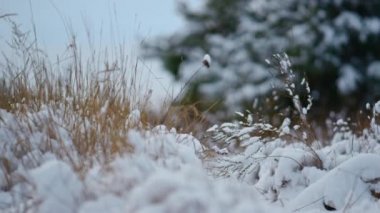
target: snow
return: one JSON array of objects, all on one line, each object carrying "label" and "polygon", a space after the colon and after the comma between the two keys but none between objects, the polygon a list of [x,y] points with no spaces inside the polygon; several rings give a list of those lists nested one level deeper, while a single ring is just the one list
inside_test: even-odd
[{"label": "snow", "polygon": [[[380,148],[377,118],[380,113],[380,101],[374,105],[371,127],[364,132],[362,136],[355,136],[347,126],[347,121],[341,119],[336,122],[335,136],[326,146],[308,145],[294,138],[290,144],[282,138],[292,136],[296,130],[303,127],[292,124],[292,120],[286,117],[278,129],[267,123],[255,123],[249,115],[238,113],[242,117],[247,117],[246,121],[226,123],[212,126],[206,133],[219,140],[210,142],[215,152],[215,156],[207,156],[203,151],[207,148],[198,139],[189,134],[178,133],[176,129],[161,125],[144,129],[140,127],[128,129],[128,142],[134,147],[131,152],[115,156],[107,161],[94,159],[87,169],[79,173],[75,168],[80,158],[71,159],[63,157],[59,150],[64,146],[70,148],[73,142],[70,135],[64,128],[65,123],[59,110],[43,106],[40,111],[26,113],[27,117],[20,118],[15,114],[0,110],[0,138],[6,145],[0,147],[2,159],[0,198],[0,211],[11,212],[28,209],[33,212],[106,212],[290,212],[321,212],[328,206],[344,212],[355,212],[359,210],[369,212],[378,212],[380,208],[377,195],[380,191]],[[50,138],[44,128],[51,124],[56,129],[63,128],[57,133],[64,142],[48,149],[38,142]],[[16,135],[30,139],[32,147],[27,153],[15,152]],[[277,132],[278,137],[266,139],[252,133],[256,131],[264,131]],[[139,110],[133,110],[129,117],[139,126]],[[26,123],[33,132],[24,132]],[[11,164],[5,168],[7,158]],[[11,185],[6,181],[11,178]],[[35,120],[38,116],[40,123]]]},{"label": "snow", "polygon": [[105,213],[103,212],[116,213],[123,212],[124,201],[116,196],[107,194],[107,195],[102,196],[98,199],[85,202],[81,207],[79,211],[79,213],[86,213],[90,212],[95,213]]},{"label": "snow", "polygon": [[355,68],[349,65],[346,65],[341,68],[341,74],[337,81],[337,85],[340,93],[341,93],[345,95],[352,93],[354,91],[356,91],[357,85],[357,83],[361,80],[360,76],[355,69]]},{"label": "snow", "polygon": [[[321,2],[288,0],[279,2],[272,0],[255,0],[237,4],[240,12],[235,14],[238,24],[236,30],[232,30],[224,35],[212,31],[215,21],[211,17],[219,15],[212,13],[212,6],[204,4],[203,10],[189,10],[200,17],[209,17],[205,22],[187,19],[188,26],[192,27],[168,37],[165,41],[171,43],[178,53],[184,53],[187,57],[178,70],[182,77],[194,70],[194,66],[199,66],[199,59],[205,56],[205,50],[212,56],[214,70],[219,72],[208,72],[195,82],[202,82],[196,90],[197,96],[209,100],[216,101],[223,100],[221,114],[231,116],[237,110],[243,111],[242,106],[270,92],[273,87],[281,87],[281,82],[275,81],[268,72],[262,73],[262,66],[266,72],[268,67],[275,65],[269,58],[273,53],[285,51],[292,52],[292,60],[297,68],[297,72],[305,72],[310,77],[314,76],[316,72],[320,72],[323,78],[324,73],[338,72],[332,75],[337,76],[336,87],[331,87],[342,96],[346,96],[358,91],[358,81],[373,83],[367,77],[375,77],[379,75],[378,68],[370,67],[377,57],[370,52],[368,57],[360,52],[362,47],[370,47],[372,43],[376,43],[380,30],[380,20],[378,16],[371,12],[371,5],[358,1],[325,1]],[[202,45],[180,45],[181,41],[186,42],[192,33],[202,35]],[[330,91],[320,94],[314,89],[312,97],[323,99]],[[171,42],[175,36],[177,42]],[[184,46],[190,51],[183,51]],[[314,71],[308,70],[310,65]],[[189,78],[181,78],[185,81]],[[330,13],[331,9],[336,12]],[[327,79],[320,79],[322,82]],[[306,110],[301,109],[305,114]],[[372,90],[377,91],[376,87]],[[297,77],[301,76],[297,73]]]},{"label": "snow", "polygon": [[370,110],[371,108],[371,104],[370,103],[366,103],[366,108],[365,106],[366,110]]},{"label": "snow", "polygon": [[35,200],[42,203],[38,207],[38,212],[45,213],[51,212],[54,208],[54,212],[60,213],[71,212],[75,211],[77,205],[82,197],[83,186],[79,180],[77,176],[73,171],[70,166],[65,163],[60,161],[53,160],[48,162],[37,168],[30,171],[30,179],[34,185],[36,191],[34,194],[34,198]]},{"label": "snow", "polygon": [[211,56],[209,54],[205,54],[203,58],[203,61],[202,61],[204,65],[208,68],[211,66]]},{"label": "snow", "polygon": [[126,119],[126,126],[138,126],[140,125],[141,115],[140,111],[136,109],[135,110],[131,110],[133,111],[129,114],[127,121]]},{"label": "snow", "polygon": [[366,30],[367,28],[369,32],[373,34],[378,34],[380,31],[380,20],[375,18],[368,18],[364,20],[366,28]]},{"label": "snow", "polygon": [[375,117],[379,115],[380,113],[380,102],[376,102],[373,109],[374,113],[374,115]]},{"label": "snow", "polygon": [[[244,121],[216,124],[205,130],[205,134],[198,138],[189,133],[162,125],[152,126],[141,122],[143,112],[131,105],[128,118],[122,124],[123,132],[102,133],[95,121],[56,106],[42,105],[33,110],[21,102],[17,106],[22,112],[9,112],[0,108],[0,212],[147,212],[324,212],[327,206],[342,212],[380,212],[380,127],[380,102],[365,105],[368,111],[373,113],[368,128],[360,135],[355,135],[349,127],[349,121],[340,118],[334,125],[334,134],[330,141],[310,141],[310,132],[304,130],[303,124],[285,117],[278,127],[264,122],[249,114],[236,112]],[[184,80],[190,80],[198,72],[201,58],[204,65],[209,68],[212,62],[214,72],[201,72],[196,77],[206,81],[200,87],[200,93],[208,98],[224,100],[230,114],[240,110],[241,103],[248,102],[269,92],[276,86],[284,86],[292,98],[295,107],[303,119],[311,106],[311,99],[305,108],[297,91],[299,85],[292,82],[286,85],[272,78],[264,62],[269,66],[277,64],[267,58],[277,50],[288,50],[289,44],[299,46],[301,56],[304,50],[311,48],[313,53],[321,56],[313,63],[317,64],[324,60],[341,69],[336,84],[340,93],[347,95],[357,90],[357,84],[364,78],[359,74],[366,71],[369,77],[380,80],[380,61],[370,61],[359,69],[354,60],[344,62],[330,54],[346,46],[350,38],[349,33],[358,34],[361,42],[380,32],[380,20],[375,17],[363,17],[351,12],[344,11],[337,14],[333,21],[326,19],[327,14],[311,3],[301,3],[292,14],[283,8],[292,7],[294,0],[286,0],[281,4],[277,1],[256,0],[249,3],[248,8],[242,8],[236,32],[226,36],[211,34],[204,37],[208,50],[189,50],[190,61],[181,63],[179,76]],[[95,157],[87,157],[76,148],[82,141],[74,141],[74,136],[68,129],[78,128],[78,134],[86,134],[89,129],[94,130],[94,140],[102,140],[103,144],[94,144]],[[162,83],[156,86],[154,81],[137,89],[150,106],[151,96],[160,100],[153,100],[153,108],[171,93]],[[111,136],[127,135],[120,142],[121,146],[130,146],[129,150],[105,157],[104,146],[113,145],[109,142]],[[285,55],[274,55],[281,59],[279,63],[282,74],[288,74],[288,78],[295,78],[289,58]],[[294,18],[294,26],[275,32],[275,26],[281,19],[285,22]],[[109,99],[100,105],[99,116],[106,117],[112,105]],[[154,75],[151,71],[159,67],[159,62],[142,66],[157,79],[163,74]],[[147,75],[136,77],[144,83],[150,82]],[[216,23],[212,21],[203,23],[206,28],[213,28]],[[301,84],[311,93],[306,79],[302,79]],[[306,25],[305,20],[318,28],[316,32]],[[74,126],[73,120],[83,120],[80,126]],[[310,15],[307,6],[316,10],[316,14]],[[202,10],[205,2],[198,2],[198,10]],[[65,100],[71,106],[75,101],[69,97]],[[336,5],[344,4],[342,0],[334,0]],[[295,58],[298,64],[307,58]],[[165,75],[167,84],[173,80]],[[190,23],[189,27],[203,29]],[[184,29],[183,34],[189,33],[189,29]]]},{"label": "snow", "polygon": [[366,206],[368,200],[372,200],[374,199],[371,195],[372,190],[379,192],[380,190],[380,164],[374,162],[380,162],[380,155],[376,154],[361,154],[343,163],[329,172],[316,182],[311,185],[297,196],[295,198],[290,205],[292,210],[304,212],[309,209],[315,209],[323,210],[323,203],[327,204],[335,209],[343,211],[354,206]]},{"label": "snow", "polygon": [[369,66],[367,70],[367,73],[368,75],[377,79],[380,79],[380,61],[375,61],[373,62],[369,65]]},{"label": "snow", "polygon": [[335,25],[342,28],[346,26],[348,26],[348,28],[358,31],[360,31],[362,27],[362,22],[360,18],[357,14],[350,12],[342,12],[335,20]]}]

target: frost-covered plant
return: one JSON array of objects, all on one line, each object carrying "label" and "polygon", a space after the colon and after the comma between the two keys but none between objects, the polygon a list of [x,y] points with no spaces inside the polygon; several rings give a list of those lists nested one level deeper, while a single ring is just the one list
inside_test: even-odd
[{"label": "frost-covered plant", "polygon": [[334,130],[334,139],[333,137],[332,141],[337,141],[346,140],[352,138],[352,132],[349,126],[349,125],[348,121],[342,120],[344,119],[340,119],[334,123],[334,127],[333,132]]},{"label": "frost-covered plant", "polygon": [[[333,135],[331,143],[344,140],[353,143],[359,138],[364,138],[367,140],[372,140],[376,141],[380,144],[380,100],[374,104],[372,108],[371,108],[370,104],[367,104],[367,110],[371,110],[370,113],[364,120],[368,124],[362,124],[354,122],[350,119],[339,119],[333,123]],[[361,131],[354,132],[356,126]]]},{"label": "frost-covered plant", "polygon": [[[170,113],[178,103],[179,102],[185,102],[183,99],[183,97],[189,89],[188,87],[200,72],[205,70],[203,68],[209,69],[211,65],[211,57],[209,54],[205,54],[202,61],[201,62],[200,60],[201,64],[193,73],[187,80],[183,85],[177,95],[170,101],[169,105],[166,110],[166,111],[162,117],[160,123],[161,124],[167,122],[168,117]],[[198,116],[200,117],[201,120],[202,118],[202,116]]]},{"label": "frost-covered plant", "polygon": [[[360,193],[369,199],[378,199],[378,174],[373,176],[369,166],[360,164],[360,156],[370,156],[362,153],[377,153],[372,157],[377,158],[380,151],[376,130],[379,126],[376,119],[379,114],[380,101],[374,105],[373,111],[372,126],[360,136],[353,133],[349,126],[349,121],[341,119],[334,123],[334,136],[329,144],[322,147],[306,144],[300,140],[292,140],[291,144],[280,136],[269,138],[262,138],[248,135],[250,128],[245,125],[253,126],[252,122],[243,121],[223,126],[228,130],[232,129],[236,136],[245,136],[240,138],[245,146],[236,152],[228,152],[230,145],[221,151],[217,149],[217,154],[212,158],[206,159],[205,164],[211,174],[220,177],[232,177],[250,184],[264,195],[268,200],[285,205],[292,203],[293,198],[298,195],[292,208],[300,210],[310,208],[310,206],[319,205],[323,208],[348,209],[356,207],[358,199],[360,203],[367,198],[362,198]],[[346,176],[355,181],[347,183],[347,188],[343,188],[338,192],[328,189],[336,184],[339,175]],[[216,135],[223,140],[229,140],[228,145],[234,144],[231,138],[226,137],[226,129],[214,127],[208,131],[220,130]],[[342,169],[343,163],[358,156],[356,166]],[[291,120],[285,120],[278,130],[288,134]],[[366,173],[362,171],[370,172],[372,181],[367,181]],[[337,192],[342,197],[334,197]],[[325,184],[326,178],[330,180]],[[299,202],[306,199],[307,202]],[[220,140],[218,145],[223,144]],[[327,184],[326,188],[321,186]],[[352,198],[351,192],[355,194]]]},{"label": "frost-covered plant", "polygon": [[[312,165],[318,168],[322,168],[323,164],[322,160],[311,144],[316,139],[307,120],[307,114],[312,105],[312,99],[310,93],[310,87],[305,77],[299,82],[293,70],[288,56],[285,54],[274,54],[272,60],[266,60],[275,69],[271,74],[281,82],[286,92],[286,95],[291,98],[297,117],[284,117],[280,125],[276,125],[259,118],[254,118],[253,114],[247,110],[245,114],[237,112],[241,120],[219,125],[215,125],[207,130],[210,139],[209,144],[210,148],[217,153],[216,162],[208,164],[214,175],[221,176],[235,176],[242,180],[255,183],[256,181],[260,182],[263,175],[263,162],[269,159],[274,159],[276,163],[284,162],[287,166],[290,160],[292,167],[302,170],[305,165]],[[269,193],[276,200],[279,195],[278,189],[274,190],[265,189],[265,193]],[[292,148],[285,148],[289,144],[295,144],[294,150],[297,154],[291,153]],[[280,185],[286,186],[289,180],[285,178]],[[305,102],[300,99],[302,94],[306,94]],[[271,171],[276,174],[281,171]],[[298,120],[300,123],[292,123]]]},{"label": "frost-covered plant", "polygon": [[243,113],[237,112],[236,114],[240,117],[240,121],[231,122],[227,122],[220,125],[215,125],[207,130],[207,132],[210,136],[211,144],[212,149],[218,153],[222,154],[233,153],[238,153],[243,151],[249,146],[256,141],[268,141],[273,140],[278,137],[282,137],[290,135],[290,119],[286,118],[280,127],[276,127],[268,123],[254,122],[252,113],[248,112],[244,115]]},{"label": "frost-covered plant", "polygon": [[370,126],[366,129],[363,130],[363,137],[367,137],[366,138],[375,140],[378,143],[380,143],[380,100],[373,105],[372,112],[371,116],[368,117],[370,121]]},{"label": "frost-covered plant", "polygon": [[[285,52],[281,54],[274,54],[272,60],[265,60],[268,64],[273,66],[277,72],[275,75],[281,81],[286,92],[291,99],[294,107],[297,111],[302,121],[306,123],[306,117],[308,112],[312,106],[312,97],[310,91],[310,87],[306,77],[303,77],[300,83],[298,83],[296,75],[292,68],[292,64],[289,57]],[[301,92],[305,93],[306,97],[306,103],[301,102]]]},{"label": "frost-covered plant", "polygon": [[[310,88],[306,78],[303,78],[301,82],[298,83],[297,78],[294,72],[289,58],[287,54],[283,53],[284,54],[274,54],[272,60],[266,60],[268,64],[272,66],[275,71],[270,73],[275,76],[285,89],[287,96],[291,98],[295,110],[301,122],[300,124],[294,124],[291,127],[292,120],[295,120],[295,118],[284,117],[282,121],[281,125],[277,126],[269,122],[265,122],[264,119],[260,119],[254,120],[253,112],[247,111],[245,115],[239,112],[235,113],[240,117],[241,120],[230,123],[224,123],[219,126],[215,125],[207,131],[211,134],[211,140],[219,147],[218,151],[223,153],[227,150],[231,151],[234,149],[242,151],[249,144],[246,140],[256,136],[262,140],[274,140],[274,138],[279,137],[285,139],[289,139],[308,142],[316,139],[308,136],[312,134],[306,117],[308,112],[312,106],[312,98],[310,92]],[[306,103],[302,103],[301,97],[302,93],[306,94]]]},{"label": "frost-covered plant", "polygon": [[380,133],[380,128],[379,130],[380,126],[380,101],[379,101],[374,105],[373,110],[373,116],[371,122],[371,127],[373,131],[374,131],[376,135],[379,135]]}]

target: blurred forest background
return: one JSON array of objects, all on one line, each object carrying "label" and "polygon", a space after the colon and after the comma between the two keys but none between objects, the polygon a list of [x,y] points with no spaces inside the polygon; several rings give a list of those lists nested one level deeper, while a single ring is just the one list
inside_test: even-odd
[{"label": "blurred forest background", "polygon": [[[362,109],[363,111],[367,103],[372,104],[380,98],[380,0],[321,0],[317,1],[295,0],[208,0],[200,7],[192,8],[184,2],[178,3],[179,9],[186,21],[185,29],[168,36],[158,38],[145,46],[146,56],[160,59],[167,70],[180,82],[189,82],[186,92],[179,102],[184,103],[196,103],[197,109],[208,110],[210,118],[221,121],[231,118],[236,111],[250,110],[265,115],[267,119],[275,120],[278,115],[291,116],[292,112],[291,98],[285,95],[282,83],[270,70],[274,68],[266,62],[273,54],[285,52],[290,56],[297,79],[300,83],[304,77],[309,81],[313,103],[313,109],[309,115],[312,120],[322,125],[328,117],[350,117],[354,120]],[[212,62],[211,70],[197,73],[195,77],[191,77],[199,67],[202,56],[207,53],[211,54]],[[300,99],[305,103],[307,93]]]}]

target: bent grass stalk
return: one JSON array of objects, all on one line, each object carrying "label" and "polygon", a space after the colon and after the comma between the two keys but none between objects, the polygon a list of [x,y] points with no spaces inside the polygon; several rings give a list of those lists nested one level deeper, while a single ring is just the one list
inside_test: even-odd
[{"label": "bent grass stalk", "polygon": [[162,125],[165,122],[170,111],[173,106],[178,100],[178,98],[182,95],[186,88],[193,79],[202,69],[205,65],[203,63],[192,75],[185,83],[181,88],[180,92],[177,94],[175,98],[171,101],[170,105],[167,110],[163,117],[162,118],[160,122]]}]

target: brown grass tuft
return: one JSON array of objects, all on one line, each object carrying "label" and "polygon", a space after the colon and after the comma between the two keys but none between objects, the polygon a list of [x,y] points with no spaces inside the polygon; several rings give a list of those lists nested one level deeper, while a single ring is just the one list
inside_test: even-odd
[{"label": "brown grass tuft", "polygon": [[[142,86],[140,76],[138,59],[133,64],[125,52],[125,48],[121,45],[112,53],[113,57],[108,57],[110,51],[106,50],[98,53],[94,52],[87,59],[83,58],[74,36],[70,42],[63,58],[58,57],[54,63],[39,49],[36,40],[30,39],[28,33],[22,33],[17,24],[9,20],[12,26],[13,34],[13,39],[9,42],[9,46],[16,58],[9,55],[3,55],[3,61],[0,65],[3,73],[0,83],[0,108],[16,115],[19,126],[29,126],[25,131],[15,127],[12,131],[18,138],[21,157],[30,151],[32,140],[28,137],[35,132],[44,132],[48,136],[43,139],[48,146],[45,151],[50,151],[72,162],[73,167],[79,172],[89,167],[95,158],[98,162],[107,162],[115,156],[133,151],[133,147],[128,141],[128,129],[142,129],[161,124],[176,128],[182,132],[200,132],[200,126],[205,120],[201,112],[197,111],[196,106],[172,106],[168,108],[167,118],[162,121],[162,115],[155,115],[150,112],[150,94],[141,95]],[[65,145],[67,138],[62,138],[62,128],[68,132],[74,146],[75,153]],[[7,159],[1,159],[3,167],[7,168]],[[52,144],[57,143],[61,144],[59,149]],[[42,111],[47,113],[37,114]],[[78,152],[78,156],[73,155]]]}]

